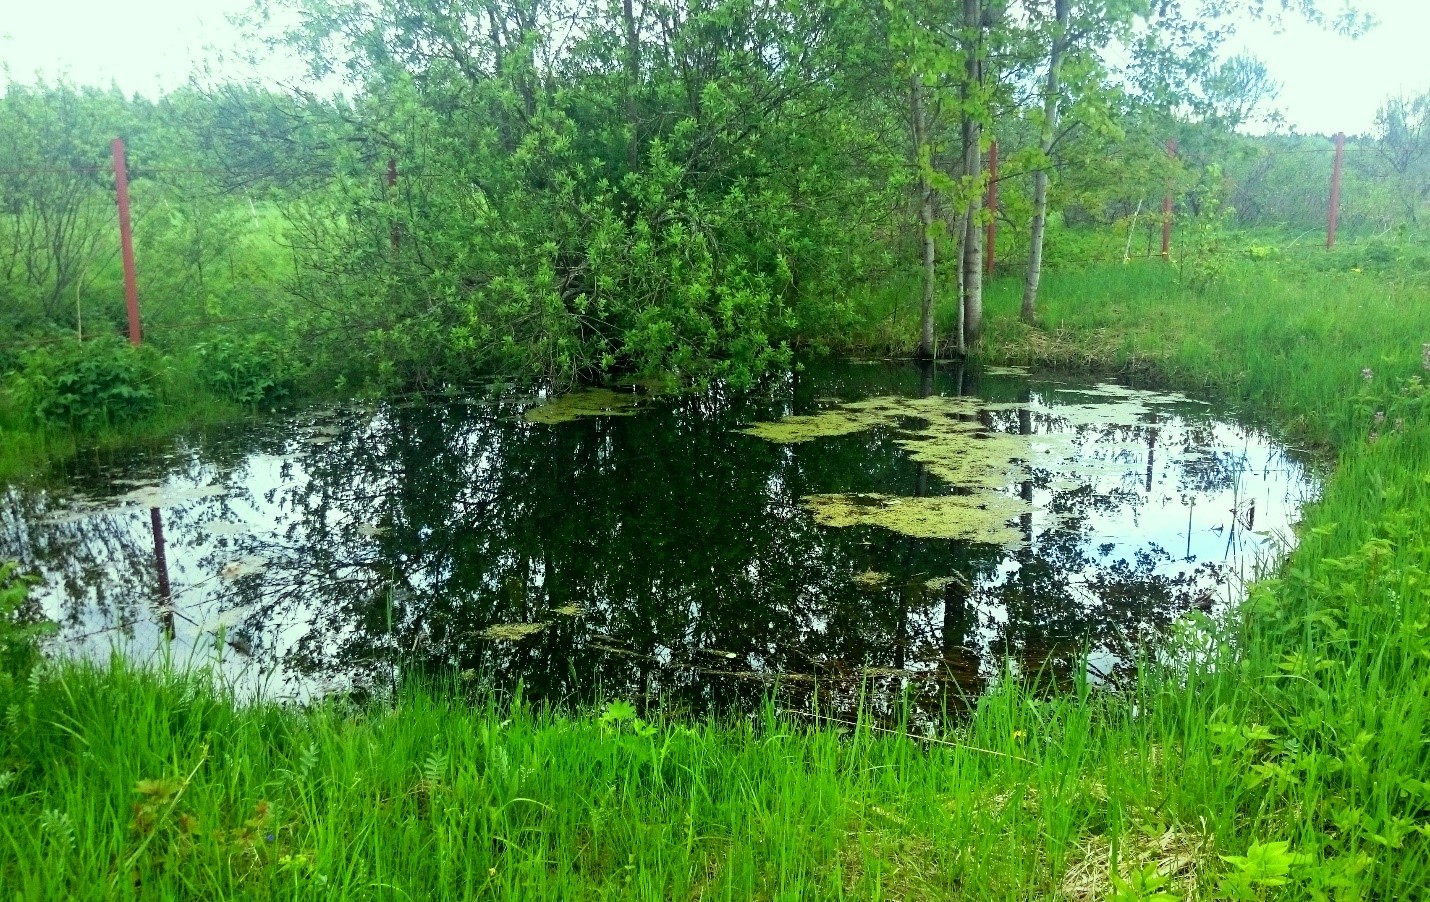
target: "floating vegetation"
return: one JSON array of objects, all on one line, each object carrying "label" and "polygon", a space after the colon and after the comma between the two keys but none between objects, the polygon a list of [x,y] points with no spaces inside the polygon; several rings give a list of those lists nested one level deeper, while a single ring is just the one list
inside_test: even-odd
[{"label": "floating vegetation", "polygon": [[870,588],[876,588],[886,585],[890,579],[890,574],[879,571],[869,570],[853,575],[852,581],[860,585]]},{"label": "floating vegetation", "polygon": [[875,526],[917,538],[962,540],[1015,547],[1022,542],[1023,533],[1008,523],[1032,508],[1013,496],[990,492],[981,494],[910,498],[878,494],[818,494],[805,497],[802,502],[819,524],[831,527]]},{"label": "floating vegetation", "polygon": [[604,388],[590,388],[578,390],[552,397],[525,411],[523,417],[527,422],[551,425],[569,422],[585,417],[608,416],[634,416],[639,399],[635,392],[619,392]]},{"label": "floating vegetation", "polygon": [[928,498],[897,498],[881,495],[812,495],[803,500],[818,522],[827,526],[874,525],[916,537],[958,539],[1004,545],[1017,543],[1022,535],[1006,522],[1029,509],[1026,505],[1000,491],[1020,476],[1030,455],[1028,436],[990,431],[978,416],[1006,406],[995,407],[965,396],[932,396],[923,398],[878,397],[842,405],[821,413],[756,424],[742,431],[781,444],[852,434],[880,427],[898,430],[892,440],[938,479],[972,493]]},{"label": "floating vegetation", "polygon": [[65,508],[58,508],[35,521],[38,525],[51,526],[60,526],[80,522],[88,519],[98,513],[100,509],[81,506],[74,506]]},{"label": "floating vegetation", "polygon": [[912,459],[927,466],[930,474],[950,484],[969,489],[1000,489],[1015,481],[1026,469],[1025,465],[1030,456],[1030,436],[969,430],[966,424],[937,423],[911,436],[896,439],[896,443],[908,453]]},{"label": "floating vegetation", "polygon": [[[1176,393],[1155,393],[1105,383],[1065,392],[1090,399],[1086,402],[1056,405],[1055,413],[1039,412],[1036,423],[1019,414],[1024,428],[1014,432],[1005,417],[1003,430],[997,428],[996,414],[1033,408],[1034,403],[988,403],[968,396],[878,397],[837,405],[821,412],[754,424],[741,431],[779,444],[795,444],[882,428],[890,431],[889,439],[932,476],[957,490],[956,495],[900,499],[879,495],[812,495],[803,500],[818,522],[828,526],[874,525],[919,538],[945,538],[1016,546],[1022,534],[1008,522],[1033,510],[1030,504],[1010,495],[1009,487],[1037,478],[1061,491],[1123,480],[1129,471],[1126,440],[1132,432],[1158,422],[1174,406],[1192,400]],[[1026,375],[1022,367],[989,367],[985,372],[994,375]],[[1067,464],[1076,458],[1078,464],[1070,471]]]},{"label": "floating vegetation", "polygon": [[251,616],[259,612],[262,606],[257,603],[250,603],[221,611],[205,620],[196,628],[199,633],[214,633],[224,630],[230,630],[241,625]]},{"label": "floating vegetation", "polygon": [[951,428],[977,430],[982,428],[972,417],[983,407],[974,399],[962,397],[935,397],[916,399],[892,397],[881,397],[844,404],[816,414],[788,416],[776,421],[756,423],[741,432],[781,444],[799,443],[820,438],[843,436],[879,427],[897,427],[910,418],[927,421],[937,418],[947,420]]},{"label": "floating vegetation", "polygon": [[696,652],[714,656],[726,659],[734,659],[738,657],[737,653],[729,651],[711,648],[700,648],[695,650]]},{"label": "floating vegetation", "polygon": [[1022,366],[989,366],[982,369],[982,374],[990,376],[1029,376],[1030,372],[1029,368]]},{"label": "floating vegetation", "polygon": [[858,417],[847,414],[840,410],[832,410],[825,413],[803,416],[789,416],[777,421],[757,423],[741,432],[781,444],[799,443],[819,438],[840,436],[865,431],[873,425]]},{"label": "floating vegetation", "polygon": [[567,605],[551,608],[551,612],[560,615],[568,617],[575,617],[582,616],[585,612],[585,608],[581,605],[577,603],[573,603]]},{"label": "floating vegetation", "polygon": [[544,622],[530,623],[495,624],[481,631],[480,635],[486,638],[499,641],[518,641],[540,632],[549,625]]},{"label": "floating vegetation", "polygon": [[358,535],[365,538],[375,538],[386,534],[389,530],[385,527],[373,524],[359,524],[355,530]]},{"label": "floating vegetation", "polygon": [[950,575],[931,578],[925,581],[924,585],[930,590],[936,592],[941,592],[952,586],[956,586],[966,590],[970,587],[969,581],[964,577],[958,574]]}]

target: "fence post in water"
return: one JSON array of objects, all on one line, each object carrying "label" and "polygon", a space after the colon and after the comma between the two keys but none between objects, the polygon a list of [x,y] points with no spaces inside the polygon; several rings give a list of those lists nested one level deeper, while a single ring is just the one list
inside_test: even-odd
[{"label": "fence post in water", "polygon": [[[392,203],[396,204],[397,166],[396,158],[389,158],[387,169],[387,185]],[[399,226],[395,217],[390,226],[390,243],[394,260],[398,254],[400,241]]]},{"label": "fence post in water", "polygon": [[159,611],[166,638],[173,640],[175,636],[175,626],[171,587],[168,573],[161,510],[157,507],[151,507],[150,514],[159,599]]},{"label": "fence post in water", "polygon": [[1334,135],[1335,151],[1330,192],[1327,235],[1326,246],[1328,250],[1334,248],[1338,225],[1338,215],[1344,156],[1345,134],[1341,132]]},{"label": "fence post in water", "polygon": [[998,149],[997,140],[990,142],[988,157],[989,182],[986,203],[989,216],[986,228],[985,249],[985,277],[989,278],[993,275],[996,259],[996,247],[998,196]]},{"label": "fence post in water", "polygon": [[119,219],[124,290],[128,315],[129,339],[132,345],[137,346],[141,343],[141,331],[129,196],[125,145],[122,138],[114,138],[111,144],[112,157],[116,183],[117,202]]},{"label": "fence post in water", "polygon": [[[1164,197],[1161,254],[1164,261],[1170,261],[1170,254],[1173,208],[1173,190],[1172,179],[1169,173]],[[1175,160],[1177,152],[1177,142],[1175,138],[1167,140],[1167,153],[1169,160]]]}]

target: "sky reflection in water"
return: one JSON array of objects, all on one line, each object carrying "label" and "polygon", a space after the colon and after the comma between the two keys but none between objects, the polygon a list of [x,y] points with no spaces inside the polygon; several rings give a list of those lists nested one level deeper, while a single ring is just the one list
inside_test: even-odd
[{"label": "sky reflection in water", "polygon": [[[1196,401],[1047,378],[921,370],[913,365],[819,364],[750,395],[710,394],[647,402],[641,414],[550,425],[524,422],[519,398],[304,411],[77,462],[44,485],[8,487],[0,511],[0,556],[17,558],[46,577],[37,603],[61,624],[60,649],[101,656],[117,644],[135,656],[213,664],[245,690],[298,699],[333,690],[384,691],[405,674],[458,674],[553,701],[643,695],[697,712],[749,710],[778,677],[786,701],[803,705],[814,685],[834,708],[849,708],[861,677],[874,680],[876,699],[904,686],[929,710],[981,692],[1010,659],[1016,670],[1068,681],[1089,648],[1093,675],[1113,673],[1186,610],[1236,602],[1245,579],[1287,546],[1299,506],[1317,489],[1303,461],[1261,432]],[[982,396],[992,406],[974,415],[978,430],[1024,436],[1036,453],[998,490],[1032,505],[1011,523],[1023,536],[1015,547],[913,538],[876,527],[831,528],[816,524],[800,499],[825,492],[935,497],[957,491],[896,444],[911,422],[785,446],[739,432],[750,424],[872,397]]]}]

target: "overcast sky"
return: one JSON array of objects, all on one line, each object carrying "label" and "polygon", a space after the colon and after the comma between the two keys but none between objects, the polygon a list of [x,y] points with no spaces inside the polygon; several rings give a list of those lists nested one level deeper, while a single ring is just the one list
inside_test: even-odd
[{"label": "overcast sky", "polygon": [[[8,63],[15,77],[29,82],[38,71],[53,76],[62,72],[81,83],[108,85],[112,79],[125,91],[151,94],[183,84],[196,61],[210,55],[211,48],[232,48],[238,38],[224,16],[248,8],[247,0],[7,0],[8,10],[0,21],[0,63]],[[1264,24],[1247,27],[1231,48],[1247,50],[1262,58],[1282,88],[1278,103],[1290,123],[1303,132],[1364,132],[1371,128],[1375,108],[1389,93],[1430,90],[1430,0],[1359,0],[1359,7],[1375,16],[1380,24],[1367,35],[1354,41],[1302,23],[1290,23],[1280,34]],[[1327,8],[1336,8],[1341,0],[1322,0]]]}]

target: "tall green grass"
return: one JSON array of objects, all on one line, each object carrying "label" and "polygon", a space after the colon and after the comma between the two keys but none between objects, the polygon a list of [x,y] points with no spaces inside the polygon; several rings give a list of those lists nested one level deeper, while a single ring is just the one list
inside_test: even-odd
[{"label": "tall green grass", "polygon": [[155,381],[156,403],[154,411],[135,421],[81,428],[37,422],[28,412],[17,408],[0,391],[0,482],[42,477],[57,464],[74,459],[78,454],[99,452],[148,440],[169,436],[179,431],[236,421],[254,410],[216,396],[201,385],[188,367],[168,371]]},{"label": "tall green grass", "polygon": [[1085,365],[1177,381],[1271,413],[1338,456],[1323,499],[1308,510],[1299,546],[1275,577],[1259,584],[1233,622],[1185,619],[1159,663],[1127,687],[1048,698],[1007,679],[964,721],[933,737],[822,722],[783,712],[699,723],[642,721],[623,703],[592,711],[547,711],[449,686],[408,687],[389,705],[241,706],[199,676],[70,664],[0,679],[0,884],[18,898],[1210,899],[1430,899],[1430,534],[1430,423],[1423,409],[1422,342],[1430,342],[1430,292],[1409,277],[1239,266],[1225,285],[1200,295],[1183,289],[1172,270],[1148,264],[1049,273],[1040,330],[1016,323],[1016,285],[994,282],[984,356],[997,361]]}]

